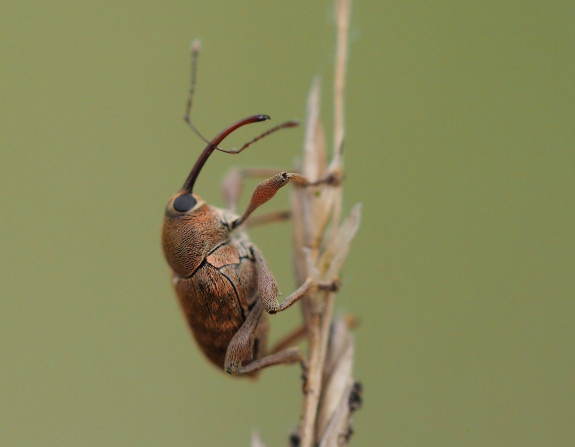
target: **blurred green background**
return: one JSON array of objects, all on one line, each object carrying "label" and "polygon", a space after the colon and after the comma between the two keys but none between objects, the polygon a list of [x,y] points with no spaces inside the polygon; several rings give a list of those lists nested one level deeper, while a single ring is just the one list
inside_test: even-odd
[{"label": "blurred green background", "polygon": [[[182,122],[188,78],[190,39],[203,39],[193,117],[202,132],[210,137],[232,121],[253,113],[269,113],[277,123],[289,118],[304,118],[307,91],[315,73],[324,77],[324,119],[331,130],[331,80],[334,45],[331,2],[86,2],[5,0],[0,7],[1,57],[1,311],[0,439],[1,446],[153,446],[248,445],[252,428],[258,427],[268,445],[283,445],[300,412],[300,381],[298,368],[281,367],[268,371],[256,382],[231,378],[209,366],[196,348],[180,315],[158,241],[165,202],[183,181],[203,144]],[[572,445],[575,434],[575,260],[574,207],[575,127],[575,5],[572,1],[384,2],[358,0],[353,4],[347,110],[345,207],[364,203],[364,218],[345,270],[337,310],[358,316],[356,375],[365,385],[364,406],[357,415],[352,445],[439,446]],[[196,190],[213,203],[221,205],[218,182],[231,165],[289,167],[301,151],[302,128],[273,135],[236,158],[219,154],[209,161]],[[293,288],[289,223],[251,231],[286,294]],[[298,323],[298,310],[273,317],[273,338]],[[238,145],[264,128],[253,126],[235,136],[227,147]],[[281,192],[269,208],[287,206],[288,192]]]}]

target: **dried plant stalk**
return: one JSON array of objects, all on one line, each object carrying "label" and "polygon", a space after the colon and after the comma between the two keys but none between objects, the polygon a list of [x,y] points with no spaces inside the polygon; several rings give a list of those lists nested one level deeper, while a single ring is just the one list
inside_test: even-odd
[{"label": "dried plant stalk", "polygon": [[[335,0],[337,35],[334,81],[334,130],[332,159],[328,162],[324,132],[320,117],[320,83],[317,78],[313,82],[308,99],[306,127],[301,172],[312,181],[327,177],[334,178],[334,182],[311,187],[294,187],[291,203],[294,226],[294,250],[295,272],[298,285],[309,279],[325,283],[337,280],[360,222],[361,208],[359,204],[354,206],[349,216],[341,222],[343,165],[345,75],[347,62],[347,42],[350,8],[350,0]],[[347,445],[351,434],[351,415],[361,401],[361,387],[353,380],[354,343],[345,318],[333,319],[335,291],[315,290],[302,300],[308,343],[307,371],[301,421],[291,437],[291,445],[305,447]],[[254,435],[251,445],[261,447],[265,445],[258,435]]]}]

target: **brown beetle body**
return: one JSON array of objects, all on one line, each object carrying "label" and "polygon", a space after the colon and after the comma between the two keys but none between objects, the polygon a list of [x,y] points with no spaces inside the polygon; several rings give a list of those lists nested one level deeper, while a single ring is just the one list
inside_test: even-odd
[{"label": "brown beetle body", "polygon": [[[270,119],[268,115],[252,115],[229,126],[210,141],[204,140],[189,119],[195,82],[195,67],[200,43],[196,41],[192,47],[192,74],[185,121],[207,144],[194,165],[180,190],[171,197],[166,208],[162,236],[164,255],[173,272],[173,283],[182,308],[195,339],[203,352],[213,364],[229,373],[253,375],[260,369],[277,364],[293,363],[302,359],[299,348],[277,349],[268,353],[266,348],[268,329],[266,312],[272,314],[285,310],[300,299],[314,286],[323,287],[309,279],[280,303],[276,300],[279,294],[276,281],[261,253],[247,237],[243,225],[253,211],[272,198],[279,189],[291,181],[302,187],[333,181],[328,179],[309,182],[300,174],[281,172],[261,182],[255,189],[245,212],[240,217],[234,213],[242,176],[231,176],[225,184],[224,193],[230,210],[223,210],[209,205],[193,192],[194,184],[206,161],[215,150],[236,154],[247,148],[250,144],[279,129],[296,126],[296,122],[288,121],[269,130],[245,144],[240,149],[227,151],[217,146],[229,135],[240,127]],[[279,220],[274,218],[262,221]]]},{"label": "brown beetle body", "polygon": [[[256,282],[256,257],[253,251],[257,250],[242,231],[230,232],[231,224],[238,216],[207,204],[196,195],[197,206],[192,213],[182,216],[167,209],[163,228],[163,245],[165,256],[174,273],[173,282],[182,309],[196,341],[208,359],[218,367],[223,369],[227,349],[233,337],[244,323],[258,298]],[[268,327],[266,315],[262,313],[254,338],[253,358],[241,359],[247,361],[258,358],[258,349],[265,350]]]}]

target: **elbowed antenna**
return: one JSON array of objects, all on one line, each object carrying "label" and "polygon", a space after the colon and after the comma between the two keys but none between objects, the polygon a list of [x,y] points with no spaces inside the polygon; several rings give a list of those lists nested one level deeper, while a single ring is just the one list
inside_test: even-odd
[{"label": "elbowed antenna", "polygon": [[270,129],[244,144],[241,148],[228,150],[223,149],[218,146],[225,138],[239,128],[249,124],[264,121],[270,119],[269,115],[258,114],[243,119],[233,124],[222,131],[211,141],[208,144],[200,155],[183,185],[181,189],[191,194],[196,180],[205,163],[214,150],[218,150],[222,152],[233,154],[238,154],[251,145],[264,137],[278,130],[285,128],[291,128],[300,124],[296,121],[287,121],[276,126]]},{"label": "elbowed antenna", "polygon": [[240,149],[225,150],[218,146],[226,137],[239,128],[252,123],[263,121],[270,119],[269,115],[258,114],[243,119],[226,128],[216,136],[213,140],[209,141],[205,138],[202,135],[192,123],[190,116],[196,81],[197,61],[202,42],[196,38],[191,45],[191,58],[190,83],[184,119],[188,125],[207,145],[197,160],[186,180],[182,188],[184,192],[191,193],[196,180],[205,163],[213,151],[217,150],[228,153],[236,154],[241,152],[253,143],[270,134],[280,129],[284,128],[295,127],[299,123],[295,121],[288,121],[272,128],[243,145]]},{"label": "elbowed antenna", "polygon": [[196,180],[202,168],[212,152],[216,149],[218,144],[222,141],[235,130],[245,125],[266,120],[270,118],[268,115],[253,115],[237,122],[234,124],[228,127],[218,134],[205,148],[197,160],[181,189],[191,193]]}]

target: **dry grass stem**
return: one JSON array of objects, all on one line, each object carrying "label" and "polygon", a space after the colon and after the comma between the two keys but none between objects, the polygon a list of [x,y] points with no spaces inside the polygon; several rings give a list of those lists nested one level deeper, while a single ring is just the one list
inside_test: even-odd
[{"label": "dry grass stem", "polygon": [[[311,181],[329,178],[333,181],[310,187],[294,187],[292,195],[292,216],[294,224],[294,254],[296,279],[299,285],[310,280],[324,284],[337,283],[352,240],[359,226],[362,206],[356,204],[349,215],[341,223],[343,166],[344,112],[345,74],[347,62],[347,39],[349,23],[350,0],[336,0],[336,13],[337,35],[334,81],[334,127],[332,159],[328,162],[325,137],[320,117],[320,82],[318,78],[313,81],[307,104],[306,131],[300,172]],[[291,437],[291,445],[305,447],[347,445],[351,434],[351,415],[360,403],[360,386],[353,380],[354,344],[346,318],[333,319],[335,296],[335,291],[316,287],[301,300],[307,333],[308,348],[306,381],[301,420]],[[252,446],[264,446],[259,436],[254,435]]]}]

